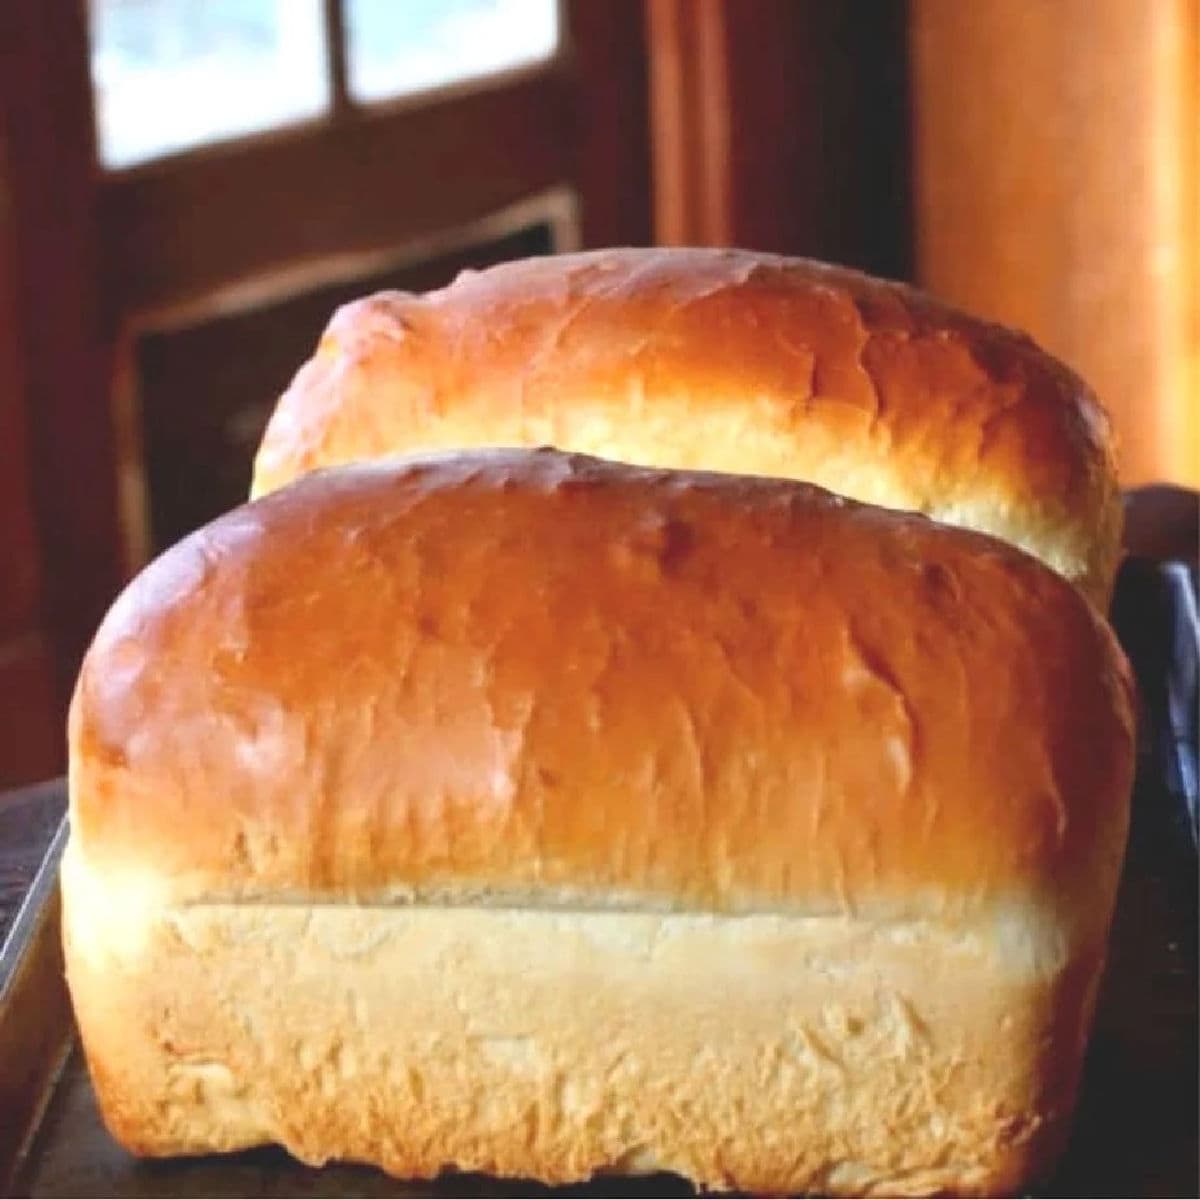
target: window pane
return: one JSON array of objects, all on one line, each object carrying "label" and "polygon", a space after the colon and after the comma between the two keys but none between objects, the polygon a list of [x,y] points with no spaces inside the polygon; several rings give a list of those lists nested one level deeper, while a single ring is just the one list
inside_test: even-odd
[{"label": "window pane", "polygon": [[329,96],[321,0],[90,0],[92,66],[100,157],[106,167],[125,166],[180,149],[269,128],[319,114],[328,107]]},{"label": "window pane", "polygon": [[351,95],[357,100],[372,100],[407,94],[542,60],[554,54],[558,39],[558,0],[382,0],[347,0],[348,84]]}]

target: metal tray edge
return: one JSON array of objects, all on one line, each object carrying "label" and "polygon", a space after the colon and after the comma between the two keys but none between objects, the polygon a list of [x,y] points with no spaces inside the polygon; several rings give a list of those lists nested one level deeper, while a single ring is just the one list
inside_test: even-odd
[{"label": "metal tray edge", "polygon": [[67,818],[62,818],[0,951],[0,1074],[0,1189],[8,1195],[73,1042],[73,1021],[65,980],[60,933],[58,880],[60,863],[67,836]]}]

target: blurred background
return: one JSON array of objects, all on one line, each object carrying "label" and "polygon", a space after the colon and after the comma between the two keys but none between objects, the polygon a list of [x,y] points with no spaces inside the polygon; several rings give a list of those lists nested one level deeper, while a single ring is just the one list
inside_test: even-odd
[{"label": "blurred background", "polygon": [[1087,376],[1115,418],[1124,483],[1200,484],[1199,0],[212,0],[5,0],[0,7],[0,787],[51,775],[63,766],[62,718],[82,649],[121,583],[149,557],[246,495],[252,454],[271,407],[339,302],[381,287],[439,287],[468,264],[610,244],[730,244],[830,259],[917,283],[975,312],[1025,329]]}]

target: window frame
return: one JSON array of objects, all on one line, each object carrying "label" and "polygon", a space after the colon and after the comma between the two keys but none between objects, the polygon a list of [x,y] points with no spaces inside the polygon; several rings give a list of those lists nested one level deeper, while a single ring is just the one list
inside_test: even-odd
[{"label": "window frame", "polygon": [[643,244],[650,240],[649,169],[644,30],[641,0],[559,0],[559,45],[547,60],[394,98],[358,103],[347,92],[345,16],[341,0],[324,0],[331,106],[321,117],[172,153],[128,167],[109,169],[96,164],[102,296],[110,327],[200,305],[304,263],[320,272],[320,263],[373,254],[455,229],[465,229],[534,196],[567,186],[577,195],[580,226],[576,240],[582,245]]}]

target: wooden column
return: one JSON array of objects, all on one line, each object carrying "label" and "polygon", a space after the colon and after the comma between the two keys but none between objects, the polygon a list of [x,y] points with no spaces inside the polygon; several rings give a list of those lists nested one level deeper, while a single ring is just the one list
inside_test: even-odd
[{"label": "wooden column", "polygon": [[0,789],[47,776],[59,769],[61,757],[54,699],[55,655],[41,612],[44,584],[41,548],[34,515],[31,474],[32,470],[25,354],[21,338],[15,267],[15,241],[8,215],[12,205],[4,185],[5,163],[0,159]]},{"label": "wooden column", "polygon": [[832,259],[894,276],[907,275],[909,263],[905,9],[900,0],[874,0],[869,4],[836,0],[647,0],[655,225],[656,240],[663,244],[731,245]]},{"label": "wooden column", "polygon": [[39,0],[9,0],[0,7],[0,509],[0,739],[0,786],[61,769],[65,742],[63,720],[79,658],[122,579],[123,555],[118,523],[106,346],[97,295],[93,129],[84,4],[46,4]]},{"label": "wooden column", "polygon": [[644,245],[650,242],[648,122],[645,35],[641,0],[568,0],[565,5],[567,46],[576,78],[575,91],[574,170],[580,202],[581,246]]},{"label": "wooden column", "polygon": [[647,0],[647,26],[652,65],[651,79],[652,145],[655,166],[654,213],[656,242],[668,245],[722,245],[734,240],[730,171],[731,138],[728,103],[727,23],[721,0]]},{"label": "wooden column", "polygon": [[1084,374],[1110,409],[1119,436],[1122,476],[1127,486],[1158,479],[1200,485],[1200,374],[1198,370],[1197,293],[1200,253],[1197,237],[1197,140],[1200,123],[1197,77],[1199,0],[915,0],[911,8],[917,262],[919,282],[954,302],[1025,330]]}]

